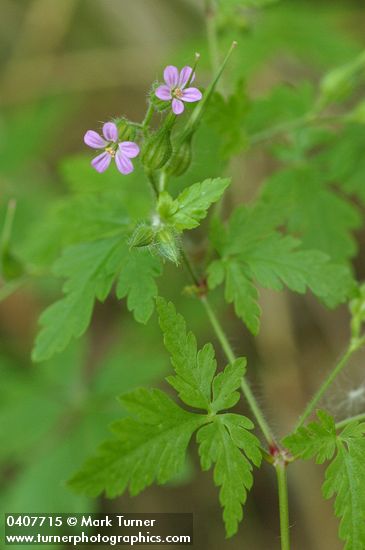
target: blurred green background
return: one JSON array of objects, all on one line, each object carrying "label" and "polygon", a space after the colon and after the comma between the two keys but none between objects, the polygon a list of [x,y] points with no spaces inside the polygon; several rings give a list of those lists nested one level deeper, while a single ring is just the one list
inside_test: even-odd
[{"label": "blurred green background", "polygon": [[[0,420],[1,512],[60,511],[195,512],[195,548],[264,550],[280,548],[275,479],[270,467],[262,468],[245,508],[245,518],[236,537],[226,540],[212,474],[199,472],[196,453],[192,452],[182,477],[166,487],[152,487],[133,500],[127,495],[113,501],[90,501],[71,492],[64,483],[108,434],[107,425],[122,414],[115,396],[139,385],[159,384],[170,368],[155,317],[146,326],[135,324],[125,306],[112,298],[96,308],[89,333],[50,362],[34,365],[29,359],[40,311],[60,293],[60,287],[50,275],[50,265],[63,245],[73,241],[65,226],[58,226],[57,212],[70,208],[64,197],[74,194],[69,223],[88,233],[87,220],[79,216],[78,201],[95,201],[95,217],[104,215],[98,208],[99,181],[87,166],[91,158],[82,141],[85,131],[116,115],[126,115],[135,120],[143,118],[150,82],[160,78],[165,64],[191,65],[196,51],[202,53],[198,73],[199,84],[206,85],[211,76],[203,2],[191,0],[0,0],[0,226],[9,200],[16,199],[17,204],[12,241],[13,250],[34,268],[35,277],[23,281],[8,297],[9,284],[0,286]],[[353,59],[364,47],[365,11],[363,1],[292,1],[273,3],[263,10],[250,8],[233,18],[227,1],[227,13],[221,13],[222,45],[235,39],[240,43],[225,77],[225,86],[241,77],[246,80],[251,96],[261,96],[280,83],[317,82],[324,71]],[[216,295],[215,300],[236,351],[248,357],[250,378],[260,401],[280,436],[288,432],[309,396],[346,344],[349,318],[345,307],[330,313],[310,296],[302,297],[266,291],[261,294],[263,316],[260,334],[255,340]],[[293,545],[294,550],[341,550],[331,503],[321,500],[321,469],[308,463],[293,464],[289,475]],[[235,179],[228,203],[235,204],[255,196],[262,180],[277,167],[264,147],[236,157],[228,166]],[[364,355],[359,354],[324,404],[339,418],[365,410]],[[170,265],[159,283],[164,295],[172,298],[202,342],[213,337],[198,303],[181,293],[188,280],[182,270]],[[203,127],[198,138],[199,151],[188,177],[197,179],[221,173],[223,168],[217,157],[220,133]],[[134,212],[143,211],[149,203],[149,191],[138,184],[138,174],[128,185],[116,178],[122,196]],[[356,257],[357,276],[365,278],[364,255]],[[192,252],[199,256],[199,231],[192,239]],[[360,388],[359,399],[349,400],[349,392]],[[361,246],[365,233],[356,233]]]}]

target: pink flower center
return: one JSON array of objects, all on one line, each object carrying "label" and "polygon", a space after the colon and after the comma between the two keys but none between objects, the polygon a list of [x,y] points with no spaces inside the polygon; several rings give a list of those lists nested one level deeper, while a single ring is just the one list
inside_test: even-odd
[{"label": "pink flower center", "polygon": [[111,147],[106,147],[105,150],[109,155],[110,153],[110,156],[114,158],[116,153],[116,151]]},{"label": "pink flower center", "polygon": [[175,88],[172,92],[173,97],[178,98],[176,99],[181,99],[183,96],[183,91],[179,88]]}]

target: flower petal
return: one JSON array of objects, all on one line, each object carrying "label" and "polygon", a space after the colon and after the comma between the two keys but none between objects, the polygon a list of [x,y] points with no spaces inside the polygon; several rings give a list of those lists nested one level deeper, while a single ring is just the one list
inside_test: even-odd
[{"label": "flower petal", "polygon": [[139,146],[134,142],[130,141],[124,141],[119,144],[119,149],[123,155],[127,156],[129,158],[134,158],[139,154],[140,150]]},{"label": "flower petal", "polygon": [[103,153],[94,158],[91,163],[94,169],[100,173],[104,172],[109,166],[111,161],[111,155],[107,152],[103,152]]},{"label": "flower petal", "polygon": [[184,105],[182,101],[178,99],[174,98],[172,102],[172,109],[174,113],[174,114],[178,115],[182,113],[184,110]]},{"label": "flower petal", "polygon": [[185,66],[180,72],[178,87],[183,89],[186,85],[191,75],[192,74],[192,76],[190,82],[193,82],[195,78],[195,73],[192,73],[193,69],[189,66]]},{"label": "flower petal", "polygon": [[182,100],[188,102],[194,102],[198,101],[202,99],[202,93],[198,89],[193,87],[189,87],[182,91]]},{"label": "flower petal", "polygon": [[170,88],[174,88],[177,86],[179,78],[179,74],[178,69],[174,66],[170,66],[165,67],[164,74],[164,79],[166,83]]},{"label": "flower petal", "polygon": [[116,165],[118,169],[122,174],[126,175],[132,172],[134,169],[133,165],[129,158],[121,152],[120,148],[115,155],[115,159]]},{"label": "flower petal", "polygon": [[92,130],[89,130],[85,133],[84,138],[84,143],[90,147],[92,148],[99,149],[105,148],[107,144],[103,138],[96,132]]},{"label": "flower petal", "polygon": [[112,122],[108,122],[103,125],[103,134],[106,140],[110,141],[115,142],[118,140],[118,130],[116,124]]},{"label": "flower petal", "polygon": [[172,96],[171,95],[171,91],[169,86],[165,85],[161,85],[155,90],[155,94],[159,99],[164,100],[171,100]]}]

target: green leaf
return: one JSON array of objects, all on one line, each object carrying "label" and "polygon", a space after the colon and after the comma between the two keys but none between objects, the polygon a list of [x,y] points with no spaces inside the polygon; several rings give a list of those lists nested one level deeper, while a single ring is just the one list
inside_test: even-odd
[{"label": "green leaf", "polygon": [[[121,180],[120,173],[115,166],[111,166],[108,170],[101,174],[90,168],[90,154],[82,154],[68,157],[61,162],[60,170],[63,181],[70,191],[85,199],[88,195],[91,202],[93,194],[95,200],[103,199],[105,195],[114,196],[115,205],[111,205],[111,213],[118,208],[121,203],[131,218],[138,220],[142,219],[148,215],[152,205],[151,195],[147,192],[148,188],[148,181],[142,169],[137,163],[133,172]],[[129,192],[133,188],[133,193]]]},{"label": "green leaf", "polygon": [[187,333],[185,322],[182,316],[176,313],[174,306],[160,297],[156,301],[161,327],[164,333],[165,344],[170,353],[176,375],[168,378],[168,382],[175,388],[184,402],[193,407],[207,409],[208,415],[188,412],[177,405],[164,393],[159,390],[138,389],[121,397],[122,404],[130,416],[115,423],[112,427],[115,437],[102,445],[97,455],[89,460],[69,483],[75,490],[94,497],[105,491],[107,496],[114,497],[122,493],[129,486],[130,494],[135,495],[154,482],[165,483],[178,475],[183,468],[187,447],[193,433],[204,424],[209,424],[208,429],[199,431],[198,438],[203,469],[209,468],[215,462],[215,483],[221,487],[220,500],[225,509],[224,516],[228,535],[233,535],[242,516],[242,506],[246,499],[247,492],[252,486],[252,463],[259,466],[261,461],[260,443],[249,431],[255,426],[247,417],[234,414],[215,414],[223,409],[229,409],[237,403],[239,396],[238,389],[245,371],[245,359],[238,359],[215,377],[216,365],[213,347],[208,343],[198,352],[195,337],[191,332]]},{"label": "green leaf", "polygon": [[296,87],[284,85],[274,88],[267,97],[259,97],[252,105],[252,107],[247,116],[247,129],[249,134],[255,134],[261,132],[265,132],[276,125],[291,121],[306,115],[313,105],[314,99],[313,87],[307,82]]},{"label": "green leaf", "polygon": [[258,439],[247,431],[254,426],[247,418],[237,415],[227,414],[216,417],[212,423],[199,429],[197,436],[202,469],[209,470],[214,463],[214,482],[220,489],[220,503],[224,509],[223,516],[228,537],[234,535],[243,516],[242,507],[246,501],[247,493],[251,488],[253,483],[251,460],[255,465],[260,466],[261,456]]},{"label": "green leaf", "polygon": [[89,243],[85,243],[68,247],[64,252],[62,257],[55,263],[54,270],[57,276],[68,278],[63,287],[65,297],[47,308],[40,317],[41,330],[37,336],[32,356],[34,361],[42,361],[63,350],[72,338],[78,338],[84,333],[89,324],[95,299],[104,301],[110,291],[115,277],[121,266],[126,254],[126,248],[123,238],[118,236]]},{"label": "green leaf", "polygon": [[280,290],[285,286],[298,293],[304,293],[308,288],[329,307],[333,307],[346,300],[354,284],[350,271],[346,266],[331,262],[328,256],[317,250],[300,250],[300,241],[284,235],[274,229],[280,224],[281,211],[263,199],[250,208],[241,206],[237,208],[230,218],[227,228],[221,227],[219,238],[216,237],[217,232],[214,228],[213,243],[222,259],[215,261],[208,267],[208,286],[213,289],[225,279],[225,297],[229,303],[233,302],[237,314],[254,334],[258,333],[260,312],[257,302],[256,283],[267,289]]},{"label": "green leaf", "polygon": [[130,250],[122,269],[117,284],[116,293],[118,298],[123,298],[127,296],[127,306],[129,311],[133,311],[135,319],[140,322],[146,323],[152,314],[154,307],[154,300],[158,291],[155,278],[161,275],[162,271],[161,263],[158,257],[153,255],[147,250]]},{"label": "green leaf", "polygon": [[[245,266],[234,259],[230,259],[220,263],[224,267],[225,277],[225,298],[228,303],[233,303],[237,316],[241,318],[253,334],[257,334],[259,330],[260,316],[261,311],[258,302],[258,292],[247,273]],[[208,283],[210,288],[214,288],[217,278],[217,264],[215,262],[208,267]]]},{"label": "green leaf", "polygon": [[164,335],[164,343],[171,356],[171,361],[177,376],[168,377],[168,382],[175,388],[179,395],[180,399],[190,406],[209,410],[211,401],[211,386],[217,366],[213,348],[211,344],[207,344],[198,353],[196,339],[192,332],[187,332],[185,321],[181,315],[176,313],[175,307],[171,302],[167,303],[163,298],[157,298],[157,308],[159,316],[159,322]]},{"label": "green leaf", "polygon": [[240,358],[233,363],[227,366],[224,371],[215,376],[213,383],[213,393],[212,410],[215,412],[231,408],[238,402],[240,395],[236,390],[240,387],[242,378],[245,374],[247,360],[244,358]]},{"label": "green leaf", "polygon": [[349,124],[343,130],[339,139],[338,135],[334,135],[332,140],[329,144],[328,148],[317,156],[315,161],[321,171],[325,173],[329,181],[339,184],[343,190],[351,195],[357,195],[362,202],[365,202],[365,188],[364,184],[365,172],[365,160],[364,156],[365,140],[365,125]]},{"label": "green leaf", "polygon": [[335,513],[337,517],[341,518],[339,533],[340,538],[345,542],[345,550],[357,550],[365,547],[365,494],[364,490],[365,480],[365,439],[364,437],[351,440],[346,443],[339,441],[337,445],[337,455],[326,471],[325,480],[323,487],[323,496],[328,499],[336,494],[335,505]]},{"label": "green leaf", "polygon": [[286,285],[290,290],[300,293],[304,293],[308,287],[317,296],[330,306],[345,301],[352,284],[352,279],[349,271],[345,266],[330,263],[328,256],[317,250],[299,250],[300,241],[288,236],[283,236],[278,233],[273,233],[272,236],[261,242],[259,246],[245,251],[241,257],[248,266],[251,273],[255,280],[264,287],[280,291]]},{"label": "green leaf", "polygon": [[198,352],[196,338],[191,332],[187,332],[185,321],[181,315],[177,314],[172,302],[168,303],[162,298],[157,298],[157,307],[160,325],[164,335],[164,343],[171,356],[171,361],[177,375],[168,377],[167,380],[178,393],[181,400],[193,407],[205,409],[209,412],[213,413],[233,407],[237,402],[240,396],[237,390],[245,373],[246,360],[243,358],[237,359],[234,363],[227,366],[224,371],[215,376],[217,367],[214,350],[211,344],[207,344]]},{"label": "green leaf", "polygon": [[334,419],[324,411],[318,411],[318,421],[301,428],[296,433],[284,439],[284,444],[295,454],[300,454],[304,460],[315,456],[318,464],[333,458],[325,473],[325,481],[322,488],[323,496],[328,499],[336,495],[335,504],[335,515],[341,519],[339,533],[340,538],[345,542],[345,550],[358,550],[365,547],[365,493],[363,489],[365,484],[365,464],[364,460],[365,452],[365,424],[357,421],[350,422],[337,436]]},{"label": "green leaf", "polygon": [[223,97],[218,91],[214,93],[208,105],[206,118],[209,124],[218,131],[223,140],[222,147],[222,156],[226,158],[238,153],[248,147],[248,141],[245,122],[250,103],[243,82],[239,81],[236,86],[235,92],[227,98]]},{"label": "green leaf", "polygon": [[335,261],[343,261],[355,255],[357,250],[356,241],[352,233],[356,229],[361,225],[361,218],[356,207],[336,192],[332,187],[327,184],[328,178],[326,169],[321,171],[311,166],[287,169],[274,174],[265,185],[263,193],[264,200],[272,204],[272,208],[280,210],[289,231],[299,236],[304,247],[317,249],[327,254]]},{"label": "green leaf", "polygon": [[318,421],[311,423],[304,427],[299,428],[295,433],[285,438],[283,442],[286,447],[296,456],[300,456],[304,459],[308,459],[316,456],[316,461],[320,464],[332,458],[336,449],[336,429],[334,419],[329,414],[320,409],[317,413]]},{"label": "green leaf", "polygon": [[86,462],[83,468],[71,479],[70,484],[76,491],[95,497],[104,491],[109,498],[123,493],[128,486],[131,495],[136,495],[155,481],[160,484],[166,483],[181,471],[184,464],[187,447],[194,431],[205,421],[205,417],[187,412],[176,405],[169,397],[159,390],[150,390],[140,389],[121,397],[122,404],[132,416],[116,422],[112,427],[116,437],[101,446],[97,455]]},{"label": "green leaf", "polygon": [[213,179],[207,179],[200,183],[195,183],[181,192],[174,201],[165,192],[160,199],[158,209],[165,222],[171,225],[178,231],[182,231],[186,229],[192,229],[198,226],[200,221],[206,217],[208,209],[211,205],[219,200],[230,183],[230,179],[226,178],[217,178]]}]

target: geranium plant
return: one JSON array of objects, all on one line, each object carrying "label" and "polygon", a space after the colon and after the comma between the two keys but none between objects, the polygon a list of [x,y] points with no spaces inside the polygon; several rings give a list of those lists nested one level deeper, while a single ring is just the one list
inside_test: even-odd
[{"label": "geranium plant", "polygon": [[[40,328],[33,350],[33,360],[40,363],[65,349],[73,339],[79,338],[89,327],[95,302],[104,302],[111,293],[125,302],[136,321],[146,324],[156,309],[163,341],[171,360],[171,374],[165,379],[174,392],[143,387],[122,395],[119,400],[128,415],[112,425],[113,434],[69,481],[70,489],[94,497],[104,493],[113,498],[128,490],[134,496],[153,483],[165,484],[182,470],[190,441],[195,440],[202,470],[210,470],[218,491],[227,537],[235,535],[243,518],[246,499],[253,484],[253,472],[267,464],[276,469],[282,550],[290,549],[287,472],[293,462],[310,459],[327,464],[322,496],[333,499],[335,513],[340,519],[339,536],[346,550],[365,549],[365,413],[336,422],[331,412],[320,407],[322,399],[353,356],[365,343],[365,287],[355,278],[352,260],[358,248],[352,232],[364,222],[355,200],[364,201],[364,182],[352,177],[351,166],[336,171],[345,147],[351,151],[351,140],[364,120],[364,105],[357,91],[365,69],[364,53],[322,76],[316,89],[307,83],[293,90],[283,86],[265,99],[251,100],[243,83],[227,71],[241,45],[234,41],[222,61],[218,50],[214,25],[227,8],[223,2],[206,2],[213,76],[205,87],[199,71],[199,54],[183,67],[161,66],[161,78],[150,86],[146,114],[141,123],[117,116],[103,123],[100,133],[88,129],[83,142],[98,154],[90,161],[102,188],[106,169],[117,170],[122,198],[102,192],[86,217],[80,212],[81,238],[65,247],[54,265],[55,276],[65,279],[62,297],[41,313]],[[210,295],[221,295],[242,323],[242,329],[257,335],[260,329],[260,288],[303,294],[309,292],[330,310],[347,303],[350,311],[349,343],[338,363],[328,372],[291,432],[279,440],[250,383],[250,357],[237,357]],[[265,146],[279,162],[279,168],[261,187],[254,200],[223,209],[219,206],[229,192],[232,178],[229,160],[239,153]],[[158,284],[158,279],[168,265],[171,278],[175,270],[186,270],[185,299],[199,301],[227,363],[219,366],[213,345],[207,342],[200,348],[186,321]],[[195,138],[203,123],[220,134],[222,147],[213,153],[223,159],[224,171],[197,182],[186,178],[196,155]],[[22,268],[11,255],[8,237],[13,208],[10,204],[2,248],[3,271],[12,281],[22,274]],[[144,183],[139,215],[130,215],[129,202],[134,200],[134,169]],[[189,247],[189,233],[207,219],[198,232],[199,256]],[[281,109],[273,124],[267,114],[278,98]],[[240,399],[247,402],[249,413],[243,416],[234,408]]]}]

